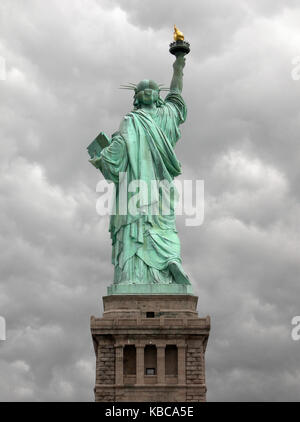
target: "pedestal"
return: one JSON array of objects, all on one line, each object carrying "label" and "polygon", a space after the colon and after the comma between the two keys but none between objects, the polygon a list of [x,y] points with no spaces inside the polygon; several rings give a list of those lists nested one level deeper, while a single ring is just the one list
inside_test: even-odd
[{"label": "pedestal", "polygon": [[204,357],[210,329],[210,317],[199,318],[196,310],[198,297],[188,294],[157,294],[129,295],[115,294],[103,298],[104,309],[103,318],[91,317],[91,330],[96,356],[96,372],[95,401],[105,401],[120,402],[125,401],[140,402],[204,402],[206,398],[205,367]]}]

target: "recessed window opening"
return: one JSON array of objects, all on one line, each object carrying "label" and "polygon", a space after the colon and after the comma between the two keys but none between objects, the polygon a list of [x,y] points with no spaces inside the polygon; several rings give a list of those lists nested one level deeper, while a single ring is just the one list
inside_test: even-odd
[{"label": "recessed window opening", "polygon": [[155,345],[146,345],[144,351],[144,361],[145,375],[156,375],[157,371],[157,350]]}]

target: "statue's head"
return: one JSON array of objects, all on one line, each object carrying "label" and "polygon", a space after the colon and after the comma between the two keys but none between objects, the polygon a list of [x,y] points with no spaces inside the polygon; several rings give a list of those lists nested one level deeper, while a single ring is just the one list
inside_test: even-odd
[{"label": "statue's head", "polygon": [[147,105],[151,105],[158,102],[159,96],[159,87],[157,83],[152,80],[143,80],[137,85],[135,95],[135,101],[134,106],[138,107],[143,104]]},{"label": "statue's head", "polygon": [[134,90],[135,93],[134,98],[134,105],[135,109],[139,109],[143,105],[150,105],[154,104],[158,107],[165,103],[160,96],[160,91],[169,91],[169,89],[162,86],[162,84],[157,84],[154,80],[145,79],[140,82],[136,85],[131,83],[127,85],[122,85],[120,89],[125,89]]}]

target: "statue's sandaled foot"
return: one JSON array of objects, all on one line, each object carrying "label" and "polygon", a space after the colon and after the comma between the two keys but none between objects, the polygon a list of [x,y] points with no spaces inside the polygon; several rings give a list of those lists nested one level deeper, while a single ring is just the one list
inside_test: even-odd
[{"label": "statue's sandaled foot", "polygon": [[185,275],[183,271],[180,267],[178,263],[175,262],[171,262],[169,265],[169,269],[173,276],[175,280],[175,283],[178,284],[190,285],[191,284],[187,276],[188,275]]}]

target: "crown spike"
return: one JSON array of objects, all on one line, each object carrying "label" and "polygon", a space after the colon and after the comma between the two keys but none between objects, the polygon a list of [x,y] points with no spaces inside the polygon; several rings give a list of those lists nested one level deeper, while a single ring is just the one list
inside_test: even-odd
[{"label": "crown spike", "polygon": [[135,88],[131,86],[121,85],[120,87],[125,89],[134,90],[135,90]]}]

